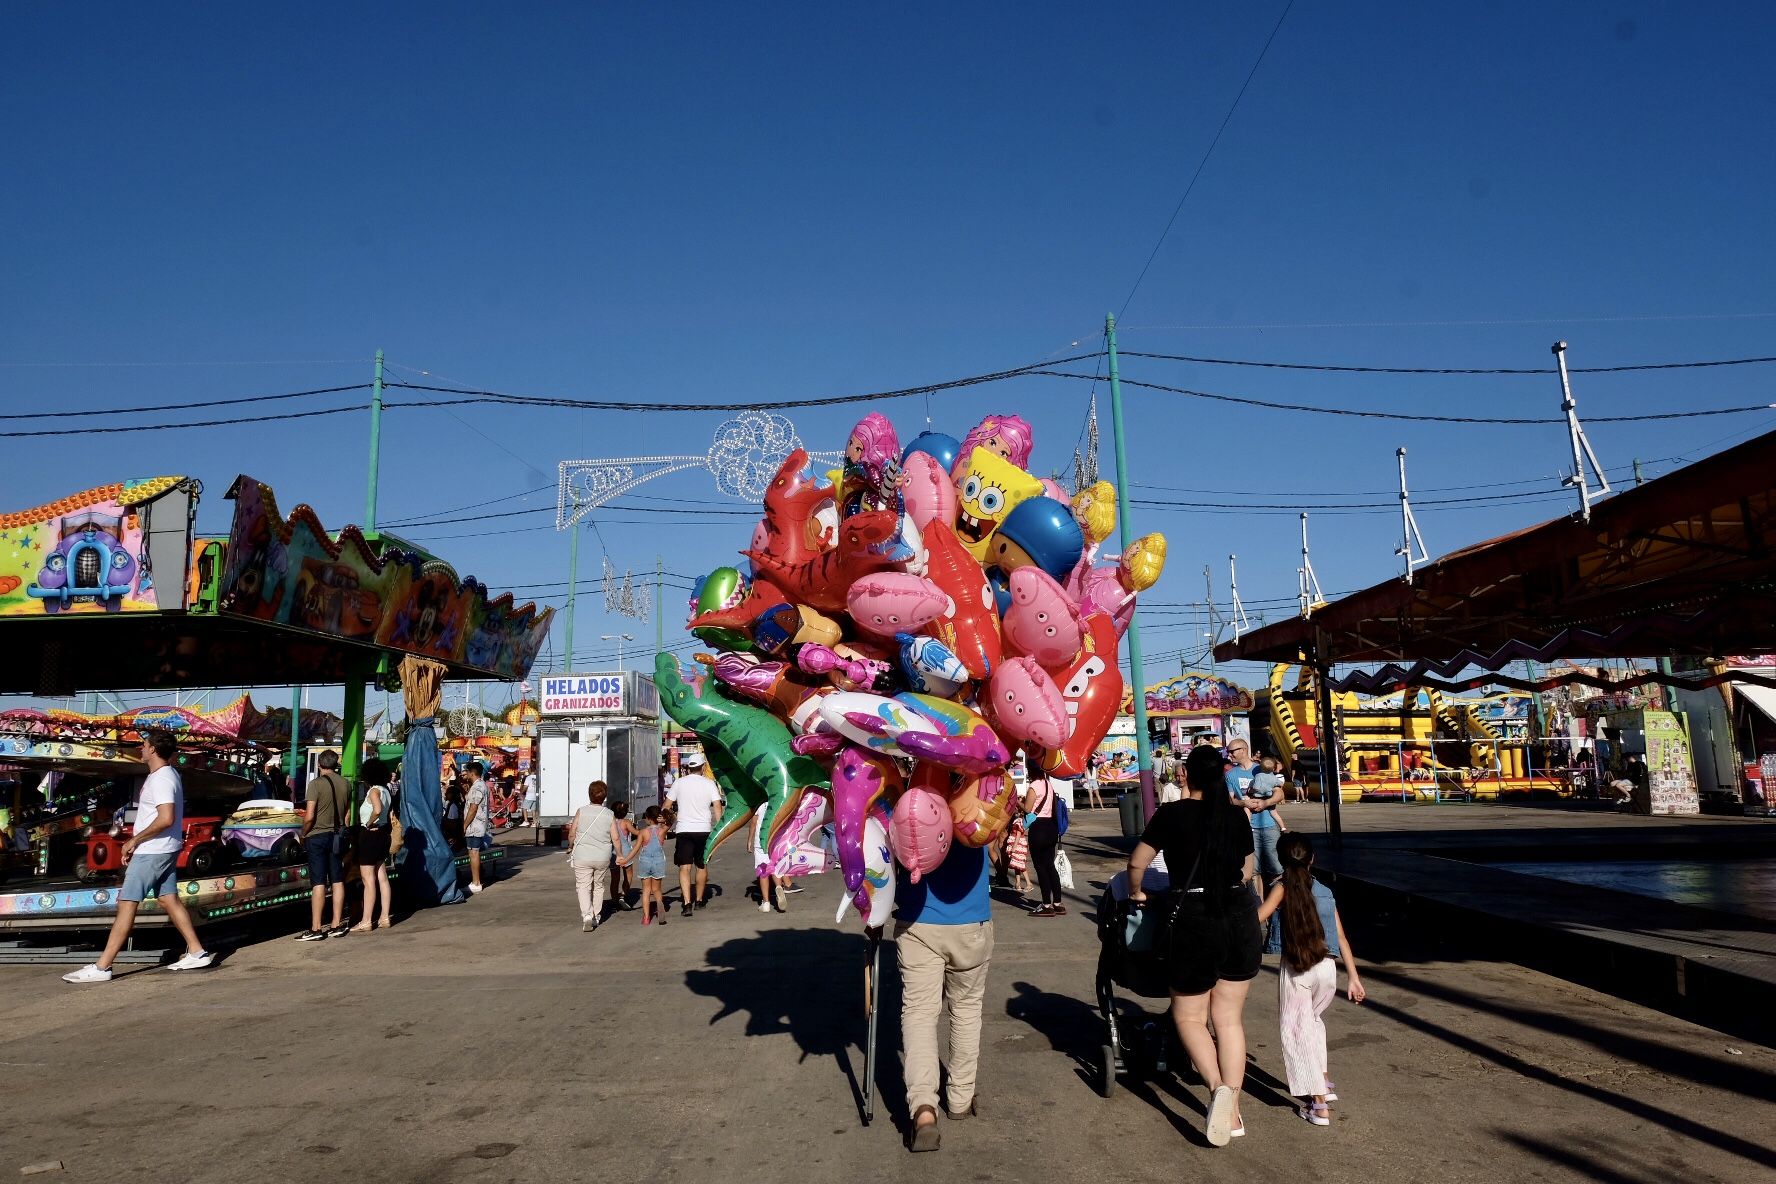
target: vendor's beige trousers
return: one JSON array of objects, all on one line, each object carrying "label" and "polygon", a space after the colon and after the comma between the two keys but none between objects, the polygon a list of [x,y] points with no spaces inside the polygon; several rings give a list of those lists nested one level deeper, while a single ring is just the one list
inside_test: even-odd
[{"label": "vendor's beige trousers", "polygon": [[916,1114],[921,1106],[937,1106],[939,1099],[938,1024],[946,999],[949,1013],[947,1110],[964,1112],[974,1097],[979,1050],[984,993],[993,943],[992,921],[956,925],[914,924],[896,926],[896,945],[903,992],[902,1022],[903,1066],[910,1114]]},{"label": "vendor's beige trousers", "polygon": [[576,889],[583,921],[592,921],[600,918],[604,901],[608,891],[610,876],[610,864],[606,861],[593,866],[573,865]]}]

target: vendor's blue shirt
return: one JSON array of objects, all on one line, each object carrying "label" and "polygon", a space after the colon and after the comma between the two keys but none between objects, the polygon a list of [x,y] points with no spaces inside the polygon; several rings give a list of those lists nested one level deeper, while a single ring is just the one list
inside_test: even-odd
[{"label": "vendor's blue shirt", "polygon": [[984,922],[990,920],[990,897],[987,859],[985,848],[971,847],[954,842],[942,864],[914,884],[907,870],[897,865],[896,918],[908,924],[958,925]]},{"label": "vendor's blue shirt", "polygon": [[[1240,801],[1244,800],[1253,780],[1262,770],[1255,762],[1250,768],[1242,769],[1236,765],[1225,773],[1226,785],[1231,796]],[[1272,811],[1267,810],[1251,813],[1249,822],[1254,829],[1267,829],[1277,826],[1277,822]]]}]

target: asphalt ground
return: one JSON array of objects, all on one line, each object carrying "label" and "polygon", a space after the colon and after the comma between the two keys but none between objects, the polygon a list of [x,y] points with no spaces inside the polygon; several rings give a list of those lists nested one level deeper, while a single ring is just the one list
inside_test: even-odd
[{"label": "asphalt ground", "polygon": [[980,1119],[945,1123],[941,1152],[905,1153],[892,947],[886,947],[877,1120],[861,1124],[864,940],[853,917],[836,925],[837,877],[814,877],[785,914],[761,914],[747,898],[741,844],[725,847],[713,869],[723,893],[698,916],[644,929],[636,913],[617,913],[598,933],[581,934],[568,864],[558,851],[518,847],[502,880],[466,904],[411,915],[391,931],[307,945],[275,935],[234,950],[213,970],[184,975],[133,966],[107,985],[67,987],[54,967],[0,967],[0,1174],[60,1161],[48,1180],[331,1181],[685,1180],[714,1181],[1052,1180],[1603,1181],[1613,1184],[1770,1178],[1776,1167],[1776,1058],[1769,1049],[1505,962],[1466,959],[1459,933],[1414,933],[1380,918],[1348,917],[1370,996],[1360,1008],[1340,998],[1326,1017],[1340,1101],[1330,1129],[1301,1122],[1283,1093],[1272,956],[1245,1012],[1253,1059],[1243,1111],[1249,1135],[1218,1151],[1200,1137],[1205,1094],[1186,1072],[1098,1093],[1096,1063],[1105,1037],[1093,994],[1097,889],[1119,863],[1112,812],[1078,812],[1066,842],[1078,883],[1066,918],[1031,919],[1008,896],[998,901],[980,1074]]}]

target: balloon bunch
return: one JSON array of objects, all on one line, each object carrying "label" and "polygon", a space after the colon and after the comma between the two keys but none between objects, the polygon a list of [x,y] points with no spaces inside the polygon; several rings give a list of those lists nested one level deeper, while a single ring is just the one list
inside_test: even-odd
[{"label": "balloon bunch", "polygon": [[1016,746],[1026,749],[1032,766],[1062,777],[1081,774],[1118,710],[1124,688],[1116,654],[1139,592],[1157,582],[1164,565],[1165,539],[1153,533],[1099,564],[1099,549],[1116,524],[1115,490],[1102,481],[1073,496],[1026,471],[1033,442],[1029,425],[1017,416],[988,416],[961,440],[927,431],[903,450],[888,418],[871,413],[852,430],[841,469],[817,475],[799,448],[784,461],[764,495],[764,514],[745,552],[749,571],[723,566],[700,580],[688,629],[716,652],[695,655],[706,673],[687,681],[672,655],[658,654],[655,672],[665,712],[701,738],[728,805],[708,839],[708,854],[751,821],[753,860],[758,875],[798,875],[825,870],[817,832],[830,822],[847,891],[838,913],[854,905],[869,927],[882,926],[892,910],[896,860],[916,879],[941,864],[953,842],[985,847],[1017,810],[1008,769]]}]

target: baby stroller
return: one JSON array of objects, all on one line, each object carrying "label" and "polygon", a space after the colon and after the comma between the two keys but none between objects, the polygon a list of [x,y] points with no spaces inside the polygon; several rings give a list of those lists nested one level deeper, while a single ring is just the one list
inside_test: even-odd
[{"label": "baby stroller", "polygon": [[1170,885],[1166,870],[1149,866],[1142,883],[1148,899],[1145,909],[1130,908],[1126,870],[1114,875],[1098,903],[1100,951],[1096,976],[1097,1001],[1106,1027],[1106,1040],[1100,1055],[1098,1090],[1102,1097],[1111,1097],[1118,1075],[1140,1078],[1166,1073],[1169,1065],[1177,1056],[1174,1030],[1169,1014],[1147,1014],[1132,1031],[1118,1021],[1116,989],[1120,987],[1143,998],[1170,1000],[1162,945]]}]

